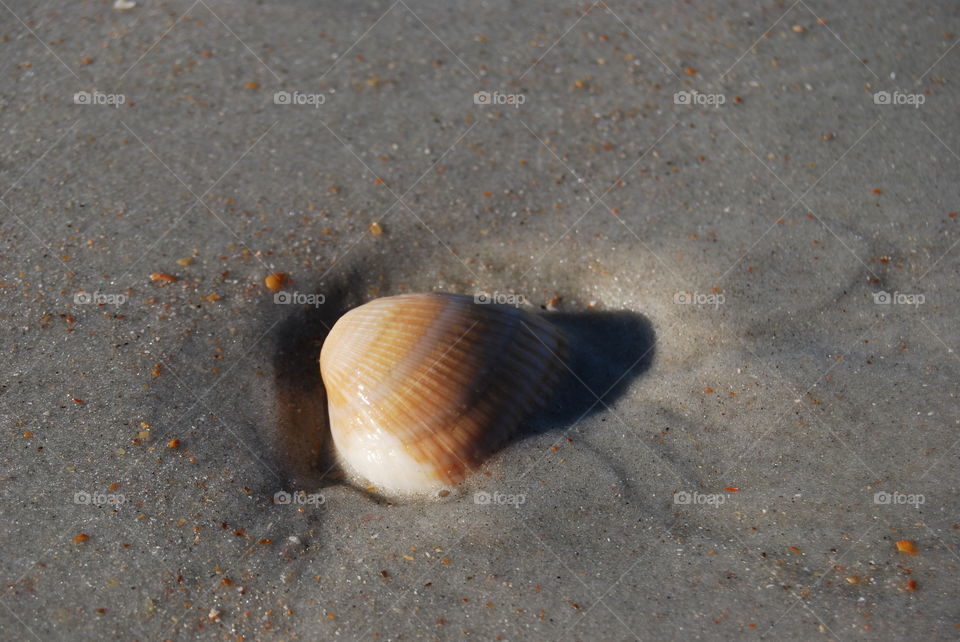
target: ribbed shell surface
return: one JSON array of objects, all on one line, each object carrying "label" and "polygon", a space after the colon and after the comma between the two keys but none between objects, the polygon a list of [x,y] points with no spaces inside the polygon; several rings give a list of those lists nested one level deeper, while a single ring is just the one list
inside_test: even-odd
[{"label": "ribbed shell surface", "polygon": [[[335,323],[321,350],[320,367],[327,393],[332,435],[341,458],[357,472],[385,489],[416,492],[420,486],[455,483],[512,435],[524,417],[547,400],[563,369],[559,361],[565,349],[560,333],[544,319],[512,307],[474,303],[472,297],[442,294],[412,294],[380,298],[352,310]],[[390,470],[390,458],[409,459],[410,472]]]}]

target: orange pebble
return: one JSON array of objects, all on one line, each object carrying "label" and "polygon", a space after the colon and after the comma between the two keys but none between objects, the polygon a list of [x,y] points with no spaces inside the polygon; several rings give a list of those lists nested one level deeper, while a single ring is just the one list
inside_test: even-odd
[{"label": "orange pebble", "polygon": [[910,540],[899,540],[896,542],[896,546],[899,552],[911,554],[916,554],[916,547],[914,543]]},{"label": "orange pebble", "polygon": [[267,288],[271,291],[275,292],[280,290],[285,286],[289,279],[287,273],[274,273],[267,276],[264,281]]}]

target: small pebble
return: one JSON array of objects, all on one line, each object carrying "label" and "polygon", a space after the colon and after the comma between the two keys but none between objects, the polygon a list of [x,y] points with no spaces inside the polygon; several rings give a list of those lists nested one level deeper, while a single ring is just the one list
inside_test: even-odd
[{"label": "small pebble", "polygon": [[916,548],[914,542],[907,540],[900,540],[896,542],[897,551],[910,554],[916,554]]},{"label": "small pebble", "polygon": [[274,273],[267,276],[264,281],[267,288],[272,292],[276,292],[280,290],[285,286],[289,279],[288,275],[285,273]]}]

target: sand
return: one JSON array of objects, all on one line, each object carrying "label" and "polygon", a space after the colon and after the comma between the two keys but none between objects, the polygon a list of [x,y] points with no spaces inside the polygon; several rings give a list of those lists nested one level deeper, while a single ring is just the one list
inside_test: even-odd
[{"label": "sand", "polygon": [[[677,3],[522,3],[145,1],[121,10],[104,1],[52,6],[9,0],[0,11],[0,183],[2,506],[0,638],[49,640],[276,639],[501,640],[956,639],[958,632],[958,309],[960,149],[957,127],[960,11],[948,3],[849,2]],[[375,296],[430,291],[507,296],[558,323],[572,338],[571,374],[544,410],[529,418],[518,437],[443,501],[390,502],[322,473],[330,457],[316,358],[326,330],[342,312]],[[280,299],[263,284],[272,272],[291,275]]]}]

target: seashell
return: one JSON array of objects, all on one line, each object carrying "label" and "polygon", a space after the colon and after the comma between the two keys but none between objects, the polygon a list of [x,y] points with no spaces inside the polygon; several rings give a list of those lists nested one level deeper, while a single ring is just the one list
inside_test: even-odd
[{"label": "seashell", "polygon": [[408,294],[377,299],[353,309],[338,320],[323,343],[319,366],[327,394],[330,427],[338,458],[346,471],[369,481],[384,495],[429,494],[457,483],[514,434],[524,418],[547,401],[561,375],[566,343],[558,329],[544,319],[514,307],[475,303],[472,297],[447,294]]}]

